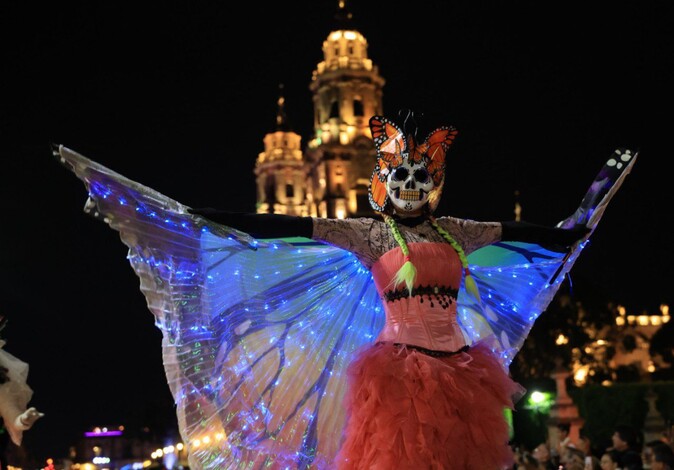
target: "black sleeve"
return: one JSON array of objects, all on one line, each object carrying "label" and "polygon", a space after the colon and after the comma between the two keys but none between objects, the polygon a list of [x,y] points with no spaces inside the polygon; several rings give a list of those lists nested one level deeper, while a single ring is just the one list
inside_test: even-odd
[{"label": "black sleeve", "polygon": [[190,213],[202,216],[210,220],[236,229],[247,233],[256,238],[267,238],[302,237],[311,238],[313,233],[313,221],[311,217],[290,216],[278,214],[263,214],[251,213],[231,212],[210,208],[197,208],[193,209],[188,209]]},{"label": "black sleeve", "polygon": [[502,233],[501,240],[506,241],[518,241],[534,243],[544,246],[568,247],[577,241],[585,237],[591,230],[584,225],[577,225],[568,229],[538,225],[526,222],[512,221],[501,222],[502,228]]}]

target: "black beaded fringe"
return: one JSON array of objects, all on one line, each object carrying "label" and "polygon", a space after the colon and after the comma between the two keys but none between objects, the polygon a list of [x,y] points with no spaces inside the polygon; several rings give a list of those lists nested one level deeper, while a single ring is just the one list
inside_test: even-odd
[{"label": "black beaded fringe", "polygon": [[[435,286],[419,286],[414,288],[412,295],[414,297],[421,297],[420,302],[422,303],[426,300],[430,301],[430,306],[434,308],[434,302],[437,302],[442,308],[446,308],[454,302],[456,301],[458,294],[458,289],[437,285]],[[409,292],[407,288],[405,288],[388,291],[384,293],[384,298],[387,302],[391,302],[409,297]]]},{"label": "black beaded fringe", "polygon": [[394,343],[394,346],[401,348],[412,349],[416,351],[420,352],[426,355],[434,357],[449,357],[469,350],[469,346],[467,345],[455,351],[444,351],[432,350],[424,348],[419,346],[411,345],[400,343]]}]

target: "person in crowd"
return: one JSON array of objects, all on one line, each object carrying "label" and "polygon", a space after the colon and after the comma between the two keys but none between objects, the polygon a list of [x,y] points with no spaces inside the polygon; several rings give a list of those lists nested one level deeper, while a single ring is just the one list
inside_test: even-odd
[{"label": "person in crowd", "polygon": [[539,470],[542,468],[539,463],[531,453],[525,451],[516,456],[516,461],[515,470]]},{"label": "person in crowd", "polygon": [[600,461],[597,457],[589,455],[585,455],[584,466],[584,470],[602,470]]},{"label": "person in crowd", "polygon": [[600,460],[600,464],[601,470],[618,470],[618,451],[614,449],[604,452]]},{"label": "person in crowd", "polygon": [[577,444],[577,448],[581,450],[586,456],[592,456],[594,453],[592,447],[592,443],[588,435],[581,430],[579,440]]},{"label": "person in crowd", "polygon": [[669,445],[660,445],[653,447],[653,458],[651,464],[651,470],[674,470],[674,452]]},{"label": "person in crowd", "polygon": [[615,427],[612,437],[613,449],[617,450],[618,466],[622,470],[641,470],[643,467],[641,456],[641,435],[633,426],[625,424],[620,424]]},{"label": "person in crowd", "polygon": [[644,469],[651,469],[652,467],[654,452],[654,448],[661,446],[669,447],[668,445],[664,440],[660,439],[655,439],[657,440],[652,440],[644,444],[642,452],[642,460],[644,465]]},{"label": "person in crowd", "polygon": [[539,463],[539,465],[542,470],[557,470],[558,466],[554,461],[552,455],[548,446],[546,443],[541,443],[532,450],[532,455]]},{"label": "person in crowd", "polygon": [[575,447],[570,446],[562,447],[562,451],[560,455],[560,463],[562,467],[566,470],[574,469],[578,469],[583,470],[585,467],[585,456],[583,452]]}]

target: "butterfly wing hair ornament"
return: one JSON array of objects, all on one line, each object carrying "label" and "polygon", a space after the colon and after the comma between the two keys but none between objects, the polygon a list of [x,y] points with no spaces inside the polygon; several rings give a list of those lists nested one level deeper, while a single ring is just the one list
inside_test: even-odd
[{"label": "butterfly wing hair ornament", "polygon": [[397,124],[382,116],[373,116],[370,120],[372,135],[377,151],[377,160],[371,178],[368,195],[370,204],[375,211],[385,211],[389,205],[390,201],[386,186],[387,177],[400,166],[407,162],[411,164],[424,164],[433,182],[433,187],[428,201],[432,211],[436,208],[440,198],[444,181],[444,169],[446,152],[455,139],[458,132],[454,127],[440,127],[431,132],[422,143],[417,144],[412,134],[406,136],[404,132]]},{"label": "butterfly wing hair ornament", "polygon": [[557,227],[570,228],[577,225],[584,225],[591,229],[584,239],[577,242],[567,250],[521,242],[500,242],[477,250],[468,256],[471,274],[479,287],[481,302],[467,294],[463,284],[458,299],[458,319],[466,336],[472,342],[491,335],[496,339],[493,348],[505,366],[509,365],[521,347],[535,321],[547,307],[559,289],[564,278],[571,269],[598,223],[610,201],[620,187],[636,161],[638,153],[625,149],[617,149],[608,159],[592,182],[579,207],[571,216],[559,222]]},{"label": "butterfly wing hair ornament", "polygon": [[[329,469],[341,443],[341,432],[346,418],[343,407],[347,367],[355,351],[375,340],[384,323],[383,309],[371,275],[351,252],[307,239],[256,240],[249,235],[190,213],[189,207],[117,173],[61,145],[54,149],[54,155],[84,183],[89,195],[84,210],[119,232],[155,323],[162,333],[162,355],[167,381],[174,399],[180,432],[187,448],[192,469],[256,468]],[[546,308],[586,242],[586,238],[565,252],[526,243],[504,242],[480,249],[469,256],[470,268],[482,295],[482,302],[475,301],[462,284],[458,300],[459,321],[470,343],[492,334],[499,341],[494,346],[506,366],[517,352],[538,315]],[[609,201],[633,166],[637,154],[619,149],[596,178],[575,214],[559,224],[565,227],[583,223],[594,230]],[[392,133],[394,138],[379,142],[389,153],[380,162],[382,169],[395,164],[405,139]],[[421,145],[446,146],[455,131],[449,128]],[[386,204],[385,193],[371,194],[382,207]],[[379,171],[372,177],[381,182]]]},{"label": "butterfly wing hair ornament", "polygon": [[89,196],[84,210],[118,231],[128,250],[128,260],[140,279],[140,287],[162,336],[163,361],[167,380],[176,405],[179,428],[188,451],[191,468],[326,468],[338,449],[345,417],[342,408],[346,369],[352,351],[373,340],[383,324],[379,301],[370,274],[351,253],[306,239],[263,241],[189,213],[187,206],[128,179],[60,145],[55,155],[85,183]]}]

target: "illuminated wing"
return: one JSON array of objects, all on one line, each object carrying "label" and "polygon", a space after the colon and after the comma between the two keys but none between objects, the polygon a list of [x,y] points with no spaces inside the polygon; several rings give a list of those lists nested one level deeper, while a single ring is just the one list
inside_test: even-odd
[{"label": "illuminated wing", "polygon": [[[471,295],[467,294],[463,285],[459,297],[458,319],[466,335],[472,342],[494,333],[499,342],[495,349],[505,365],[509,365],[521,347],[535,321],[547,307],[557,292],[563,280],[588,242],[591,231],[586,238],[576,243],[568,252],[555,252],[535,244],[519,242],[501,242],[478,250],[468,256],[471,272],[478,285],[483,305],[478,305]],[[609,159],[598,174],[583,199],[580,206],[572,216],[559,223],[559,227],[572,227],[578,224],[585,224],[594,231],[609,202],[631,170],[638,155],[628,150],[618,149]]]},{"label": "illuminated wing", "polygon": [[369,273],[351,253],[306,239],[263,241],[189,213],[186,206],[122,176],[62,146],[57,155],[85,184],[90,196],[84,209],[116,230],[129,249],[128,258],[140,281],[140,286],[163,337],[163,361],[168,383],[176,404],[179,429],[189,451],[191,469],[254,468],[327,468],[338,449],[345,417],[341,404],[346,386],[345,371],[354,350],[373,341],[383,324],[382,306]]}]

